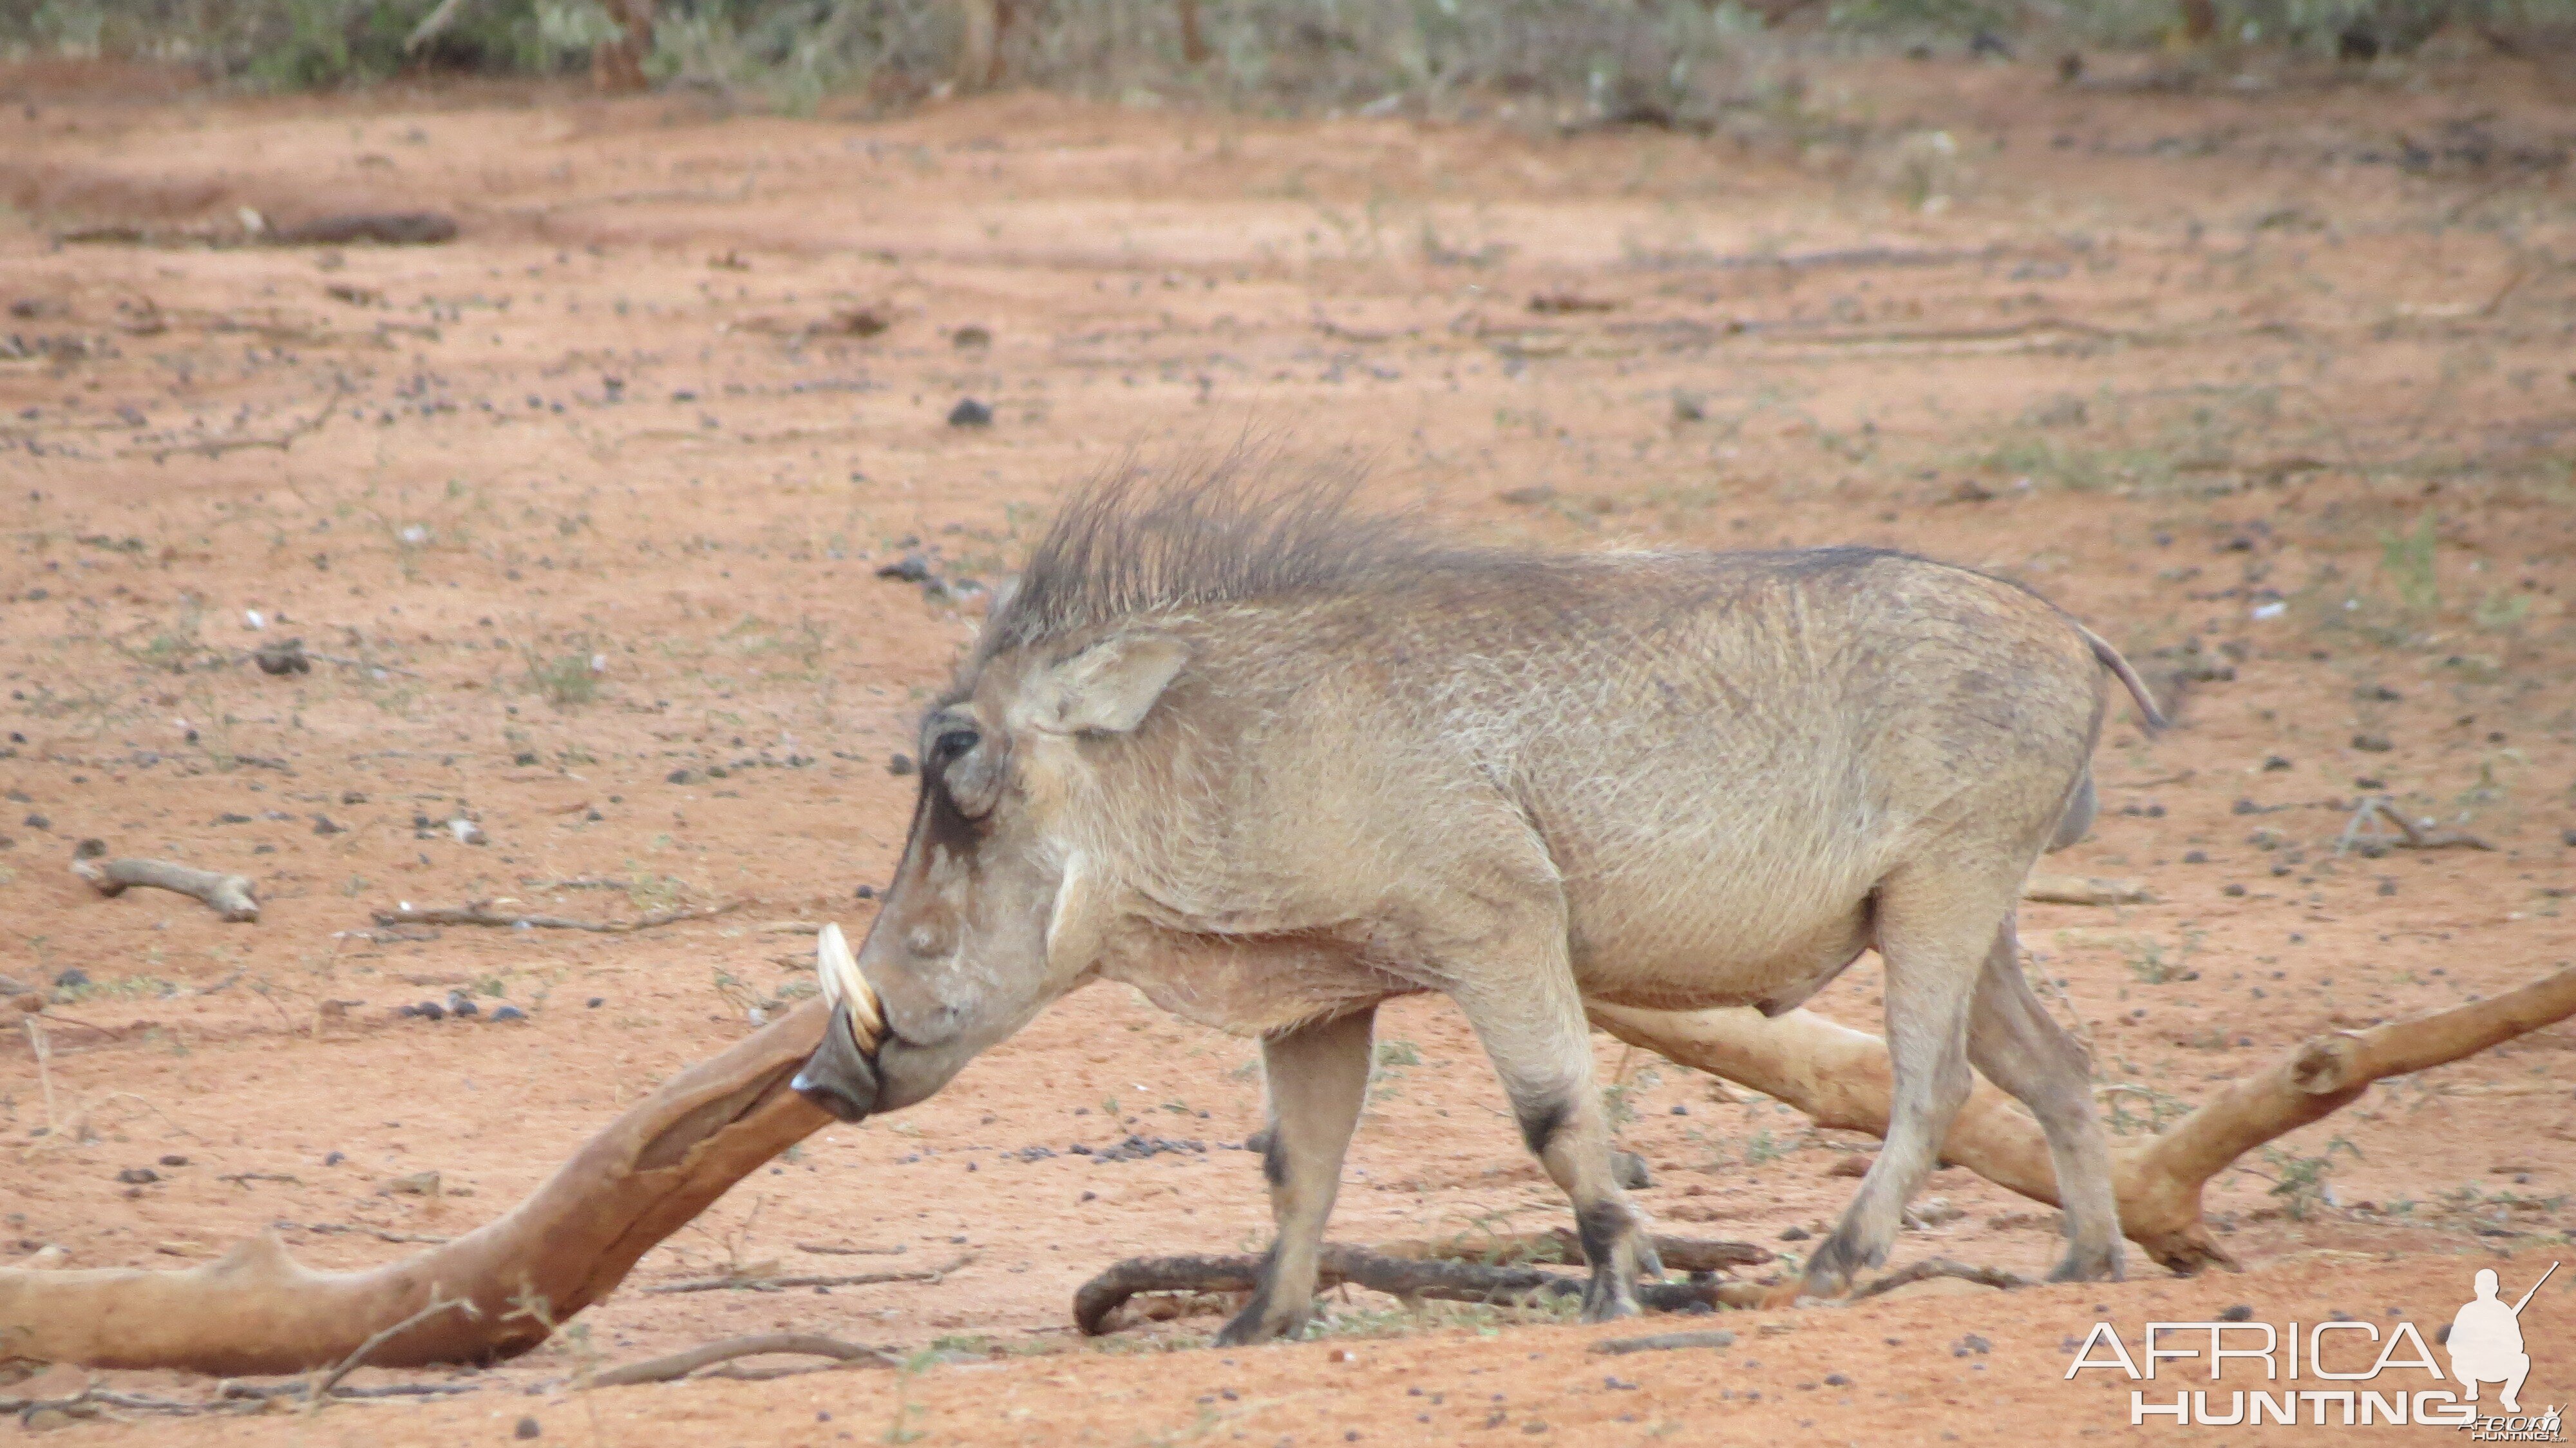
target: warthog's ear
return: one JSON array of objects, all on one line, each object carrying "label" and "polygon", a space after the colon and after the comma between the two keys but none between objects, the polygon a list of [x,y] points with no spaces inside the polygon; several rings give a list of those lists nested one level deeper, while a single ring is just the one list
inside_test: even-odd
[{"label": "warthog's ear", "polygon": [[1021,696],[1011,711],[1016,721],[1042,731],[1061,734],[1129,732],[1138,726],[1188,659],[1188,645],[1174,635],[1140,631],[1107,638],[1058,663],[1033,673],[1022,685]]}]

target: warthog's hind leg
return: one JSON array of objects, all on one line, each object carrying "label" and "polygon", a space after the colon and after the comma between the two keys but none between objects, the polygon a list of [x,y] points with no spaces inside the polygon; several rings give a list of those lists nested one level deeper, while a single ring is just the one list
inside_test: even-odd
[{"label": "warthog's hind leg", "polygon": [[1374,1006],[1264,1039],[1262,1047],[1270,1114],[1263,1165],[1277,1232],[1258,1286],[1244,1308],[1216,1337],[1219,1345],[1244,1345],[1298,1332],[1308,1319],[1324,1230],[1335,1200],[1345,1153],[1363,1101],[1370,1072]]},{"label": "warthog's hind leg", "polygon": [[1913,867],[1889,879],[1878,894],[1877,945],[1886,963],[1886,1022],[1892,1077],[1890,1121],[1884,1144],[1838,1226],[1809,1261],[1803,1289],[1813,1296],[1838,1296],[1849,1289],[1856,1272],[1883,1262],[1899,1228],[1904,1206],[1936,1163],[1939,1149],[1974,1083],[1967,1056],[1968,1023],[1983,965],[2018,892],[2019,872],[1969,858],[1951,867]]},{"label": "warthog's hind leg", "polygon": [[1976,991],[1968,1044],[1971,1061],[1987,1078],[2030,1108],[2048,1142],[2068,1239],[2067,1254],[2051,1275],[2052,1280],[2118,1280],[2123,1274],[2123,1248],[2106,1137],[2092,1106],[2089,1062],[2085,1048],[2048,1014],[2019,967],[2016,932],[2008,920],[1987,958]]}]

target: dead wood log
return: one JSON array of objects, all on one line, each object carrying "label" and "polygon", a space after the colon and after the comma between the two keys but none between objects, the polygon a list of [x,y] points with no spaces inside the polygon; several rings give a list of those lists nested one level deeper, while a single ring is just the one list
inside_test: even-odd
[{"label": "dead wood log", "polygon": [[260,911],[249,878],[195,868],[167,861],[136,858],[99,859],[106,852],[103,842],[85,839],[77,848],[70,869],[104,896],[114,897],[137,885],[191,895],[231,922],[256,922]]},{"label": "dead wood log", "polygon": [[[1407,1299],[1430,1299],[1501,1305],[1550,1297],[1580,1298],[1586,1287],[1585,1277],[1528,1267],[1388,1256],[1365,1248],[1329,1243],[1322,1248],[1317,1283],[1319,1290],[1349,1284]],[[1074,1316],[1080,1331],[1091,1336],[1109,1331],[1109,1315],[1137,1294],[1152,1292],[1245,1292],[1255,1288],[1265,1259],[1256,1255],[1140,1257],[1117,1262],[1082,1285],[1075,1297]],[[1717,1282],[1639,1282],[1636,1291],[1639,1305],[1653,1312],[1711,1311],[1727,1304]]]},{"label": "dead wood log", "polygon": [[286,1373],[341,1364],[373,1337],[444,1299],[472,1305],[424,1318],[369,1349],[366,1361],[378,1368],[505,1359],[542,1344],[555,1327],[613,1290],[643,1253],[704,1210],[734,1182],[834,1119],[788,1086],[821,1040],[830,1012],[818,999],[676,1078],[610,1124],[511,1212],[454,1241],[371,1270],[318,1273],[295,1264],[272,1235],[245,1242],[214,1263],[183,1271],[0,1269],[0,1361],[22,1359],[114,1367],[174,1368],[224,1375]]},{"label": "dead wood log", "polygon": [[[2576,1015],[2576,968],[2563,968],[2508,993],[2407,1020],[2311,1038],[2258,1074],[2232,1082],[2198,1108],[2151,1138],[2114,1144],[2114,1186],[2124,1233],[2159,1263],[2182,1273],[2237,1265],[2203,1222],[2201,1200],[2206,1183],[2247,1152],[2355,1101],[2376,1080],[2426,1070]],[[1884,1135],[1892,1080],[1883,1041],[1800,1009],[1768,1020],[1752,1009],[1673,1012],[1595,1005],[1592,1021],[1621,1040],[1778,1098],[1825,1126]],[[2020,1106],[1979,1076],[1942,1150],[1942,1158],[2032,1199],[2057,1205],[2053,1173],[2042,1132]]]}]

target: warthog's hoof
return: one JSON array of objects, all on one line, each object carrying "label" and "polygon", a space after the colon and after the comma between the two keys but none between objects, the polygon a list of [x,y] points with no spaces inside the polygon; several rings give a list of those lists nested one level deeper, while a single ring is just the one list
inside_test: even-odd
[{"label": "warthog's hoof", "polygon": [[1216,1334],[1213,1342],[1218,1346],[1250,1346],[1295,1336],[1304,1328],[1308,1318],[1308,1309],[1301,1307],[1293,1311],[1273,1310],[1265,1291],[1256,1291],[1245,1307]]}]

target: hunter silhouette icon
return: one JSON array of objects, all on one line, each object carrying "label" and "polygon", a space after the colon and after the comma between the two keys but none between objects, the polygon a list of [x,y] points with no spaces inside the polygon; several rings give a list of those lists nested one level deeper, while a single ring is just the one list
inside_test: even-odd
[{"label": "hunter silhouette icon", "polygon": [[2476,1298],[2456,1313],[2447,1341],[2455,1377],[2465,1386],[2468,1402],[2477,1402],[2481,1383],[2491,1382],[2501,1384],[2500,1403],[2507,1413],[2519,1413],[2518,1394],[2531,1368],[2519,1326],[2519,1314],[2558,1267],[2555,1262],[2515,1304],[2508,1305],[2499,1300],[2499,1276],[2493,1269],[2480,1269],[2475,1278]]}]

